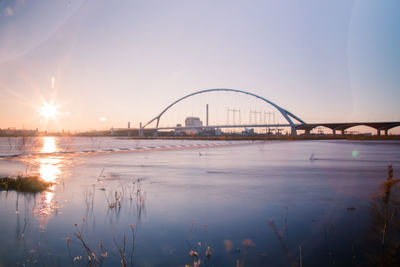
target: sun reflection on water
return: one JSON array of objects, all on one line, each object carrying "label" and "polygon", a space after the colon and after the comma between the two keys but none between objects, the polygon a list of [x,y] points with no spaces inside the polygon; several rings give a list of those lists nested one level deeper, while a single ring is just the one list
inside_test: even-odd
[{"label": "sun reflection on water", "polygon": [[61,173],[62,173],[60,167],[62,167],[62,163],[61,165],[62,160],[58,158],[40,158],[39,160],[38,158],[39,164],[39,170],[40,178],[45,181],[48,182],[55,182],[58,177],[60,177]]},{"label": "sun reflection on water", "polygon": [[42,153],[53,153],[58,151],[58,149],[56,143],[55,137],[43,137],[43,146],[41,150]]},{"label": "sun reflection on water", "polygon": [[59,151],[55,137],[42,137],[43,145],[40,151],[42,154],[37,157],[33,158],[31,164],[37,167],[37,173],[43,181],[54,183],[49,189],[49,190],[41,193],[39,200],[37,204],[37,208],[33,212],[34,215],[38,216],[39,223],[39,227],[43,232],[47,225],[48,221],[52,216],[58,212],[59,207],[57,202],[55,199],[55,188],[57,180],[61,177],[62,173],[62,168],[64,164],[65,160],[65,156],[51,154]]},{"label": "sun reflection on water", "polygon": [[[59,156],[55,156],[42,156],[35,159],[35,165],[39,165],[38,171],[41,179],[47,182],[55,182],[57,178],[59,178],[62,174],[61,170],[63,158]],[[53,153],[59,151],[57,146],[55,137],[42,137],[43,145],[41,149],[41,153]]]}]

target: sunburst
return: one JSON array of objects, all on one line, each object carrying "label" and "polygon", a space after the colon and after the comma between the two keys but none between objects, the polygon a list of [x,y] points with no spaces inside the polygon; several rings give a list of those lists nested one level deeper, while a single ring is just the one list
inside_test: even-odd
[{"label": "sunburst", "polygon": [[39,113],[46,122],[50,119],[57,121],[57,117],[56,117],[59,113],[58,109],[59,107],[59,106],[54,104],[53,101],[49,102],[43,101],[43,105],[38,108],[38,111]]}]

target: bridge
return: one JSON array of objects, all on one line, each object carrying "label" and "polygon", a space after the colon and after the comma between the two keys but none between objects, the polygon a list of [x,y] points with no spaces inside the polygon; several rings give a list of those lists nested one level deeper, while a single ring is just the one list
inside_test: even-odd
[{"label": "bridge", "polygon": [[345,130],[352,127],[359,126],[367,126],[373,128],[377,131],[377,135],[381,135],[381,131],[384,131],[385,135],[388,135],[388,131],[393,128],[399,126],[400,126],[400,122],[346,122],[342,123],[316,123],[304,124],[296,126],[296,130],[305,130],[306,134],[308,133],[309,134],[311,130],[317,127],[325,127],[331,129],[334,135],[340,130],[341,134],[345,134]]},{"label": "bridge", "polygon": [[[208,89],[197,91],[179,98],[166,107],[156,116],[139,129],[139,134],[142,134],[144,129],[150,130],[156,132],[160,130],[181,130],[202,129],[207,130],[212,129],[235,128],[261,128],[284,127],[290,127],[292,135],[296,135],[298,130],[304,130],[306,134],[310,134],[311,130],[318,127],[325,127],[331,129],[334,136],[338,131],[343,135],[347,129],[357,126],[367,126],[373,128],[377,131],[377,135],[381,135],[382,130],[386,136],[391,128],[400,126],[400,122],[393,121],[391,122],[354,122],[332,123],[307,123],[286,109],[259,95],[246,91],[235,89],[217,88],[215,89]],[[159,124],[162,117],[168,110],[181,101],[199,94],[211,93],[214,92],[230,92],[247,95],[261,100],[275,108],[283,117],[287,123],[283,124],[251,124],[229,125],[210,125],[200,126],[193,126],[183,127],[179,126],[165,127],[159,127]],[[148,127],[152,122],[156,122],[156,127]]]}]

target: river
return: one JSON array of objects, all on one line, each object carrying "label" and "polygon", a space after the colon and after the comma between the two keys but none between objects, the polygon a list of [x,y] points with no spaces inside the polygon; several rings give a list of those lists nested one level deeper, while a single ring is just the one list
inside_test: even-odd
[{"label": "river", "polygon": [[400,141],[256,141],[135,140],[100,137],[38,137],[34,138],[0,138],[0,176],[34,175],[53,183],[49,190],[35,195],[4,191],[0,191],[0,266],[24,265],[29,266],[85,266],[89,263],[110,266],[125,264],[137,266],[181,266],[199,264],[202,266],[350,266],[367,263],[367,256],[364,248],[371,245],[373,221],[371,217],[372,202],[379,198],[379,187],[387,178],[388,165],[392,164],[396,178],[400,167]]}]

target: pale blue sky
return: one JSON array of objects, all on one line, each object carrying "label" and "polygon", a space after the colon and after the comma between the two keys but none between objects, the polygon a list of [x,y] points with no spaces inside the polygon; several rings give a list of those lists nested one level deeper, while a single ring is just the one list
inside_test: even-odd
[{"label": "pale blue sky", "polygon": [[[0,128],[17,127],[48,129],[96,129],[114,127],[125,127],[128,120],[135,126],[149,120],[175,99],[196,90],[211,88],[231,88],[247,90],[269,99],[309,122],[332,121],[382,121],[400,120],[400,108],[398,104],[400,97],[400,1],[319,1],[186,1],[104,1],[100,0],[40,1],[20,1],[0,1]],[[43,98],[48,101],[55,95],[55,104],[63,104],[59,107],[58,124],[50,121],[46,126],[36,112]],[[55,87],[51,88],[51,77],[55,77]],[[226,109],[226,103],[220,103],[220,110]]]}]

